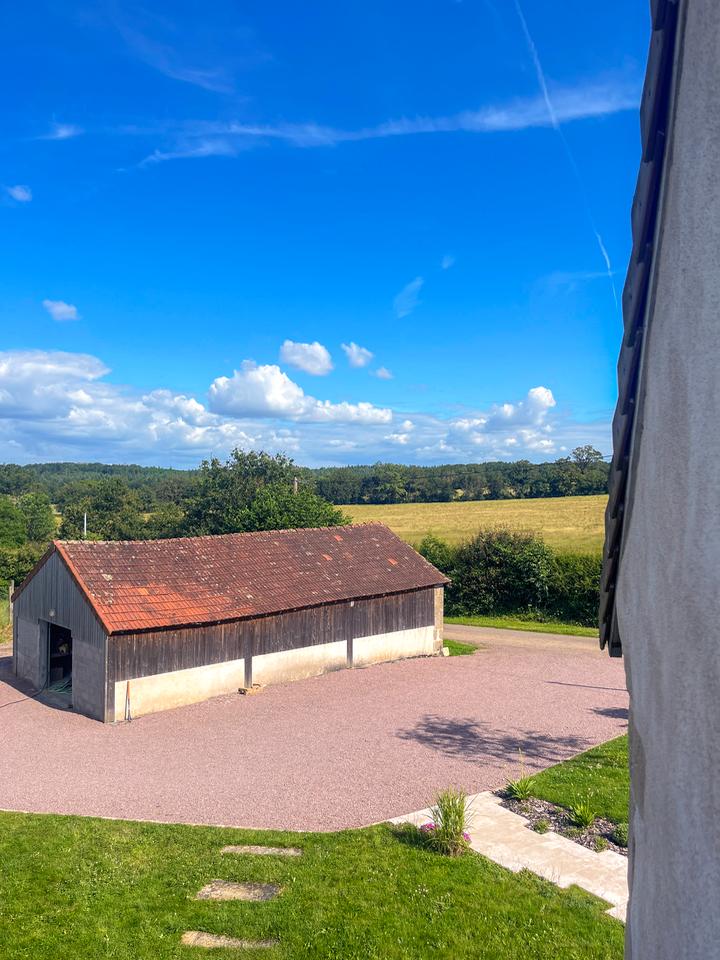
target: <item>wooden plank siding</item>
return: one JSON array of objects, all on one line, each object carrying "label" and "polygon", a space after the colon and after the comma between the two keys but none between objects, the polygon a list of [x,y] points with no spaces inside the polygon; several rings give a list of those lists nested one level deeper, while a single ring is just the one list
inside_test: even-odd
[{"label": "wooden plank siding", "polygon": [[[71,630],[73,644],[73,703],[79,711],[97,719],[104,719],[106,638],[100,622],[59,555],[53,553],[38,572],[17,596],[13,605],[14,635],[18,643],[18,618],[29,622],[41,629],[44,624],[51,622]],[[46,671],[47,665],[38,664],[38,676],[33,681],[39,686],[44,685],[45,678],[40,679],[40,672]],[[46,642],[42,635],[40,643]]]},{"label": "wooden plank siding", "polygon": [[323,605],[285,613],[222,624],[114,635],[109,638],[108,657],[108,690],[116,681],[174,671],[343,640],[350,646],[354,639],[434,624],[434,588],[422,589],[389,596]]}]

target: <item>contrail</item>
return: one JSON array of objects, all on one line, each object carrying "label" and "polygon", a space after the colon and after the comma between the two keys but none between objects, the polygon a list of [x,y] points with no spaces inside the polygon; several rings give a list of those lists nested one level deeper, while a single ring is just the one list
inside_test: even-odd
[{"label": "contrail", "polygon": [[552,126],[560,139],[567,158],[577,181],[584,204],[587,216],[601,255],[605,264],[608,279],[610,283],[616,308],[619,306],[617,292],[614,281],[611,261],[607,249],[594,221],[585,186],[579,167],[565,136],[553,105],[548,89],[544,72],[535,43],[531,35],[519,0],[514,0],[516,11],[518,15],[528,50],[532,59],[540,89],[545,103]]}]

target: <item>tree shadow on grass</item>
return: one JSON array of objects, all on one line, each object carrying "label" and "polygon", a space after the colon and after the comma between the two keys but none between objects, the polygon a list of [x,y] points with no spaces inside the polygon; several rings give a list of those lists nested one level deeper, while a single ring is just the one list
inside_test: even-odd
[{"label": "tree shadow on grass", "polygon": [[552,763],[566,758],[573,753],[581,752],[593,745],[589,739],[572,735],[554,736],[544,732],[521,730],[514,732],[494,729],[487,724],[470,718],[453,718],[429,714],[423,717],[414,727],[398,732],[397,736],[402,739],[416,742],[446,755],[459,758],[470,763],[486,761],[516,762],[520,756],[525,760]]}]

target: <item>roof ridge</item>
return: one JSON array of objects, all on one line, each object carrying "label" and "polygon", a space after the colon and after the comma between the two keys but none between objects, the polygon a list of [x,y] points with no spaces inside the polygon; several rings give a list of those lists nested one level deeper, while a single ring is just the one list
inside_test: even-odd
[{"label": "roof ridge", "polygon": [[167,543],[192,540],[210,540],[231,537],[248,537],[266,534],[280,535],[288,533],[347,530],[365,527],[381,527],[397,537],[399,536],[386,524],[379,520],[369,520],[356,523],[310,527],[297,527],[250,531],[237,531],[219,534],[193,534],[184,536],[161,538],[107,539],[100,540],[92,539],[54,539],[51,543],[66,545],[82,544],[91,545],[154,543]]}]

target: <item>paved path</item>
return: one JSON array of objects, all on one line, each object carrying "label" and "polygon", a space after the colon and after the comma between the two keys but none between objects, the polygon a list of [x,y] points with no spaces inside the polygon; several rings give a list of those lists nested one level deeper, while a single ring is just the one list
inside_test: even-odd
[{"label": "paved path", "polygon": [[480,646],[499,643],[504,646],[514,646],[550,649],[560,649],[591,652],[599,648],[598,638],[570,635],[549,634],[541,632],[479,627],[446,623],[443,630],[443,637]]},{"label": "paved path", "polygon": [[[469,829],[471,848],[515,873],[526,868],[563,888],[576,885],[610,903],[609,914],[624,922],[628,898],[627,858],[613,851],[608,850],[597,853],[552,831],[541,835],[529,829],[528,821],[502,806],[499,799],[491,793],[485,791],[468,799]],[[430,811],[427,809],[393,819],[394,823],[410,822],[419,827],[430,819]]]},{"label": "paved path", "polygon": [[229,696],[111,726],[28,699],[10,682],[10,660],[0,666],[0,808],[252,827],[332,830],[381,820],[427,805],[438,790],[454,784],[470,793],[495,788],[519,773],[519,751],[528,769],[542,768],[626,730],[627,700],[622,661],[610,659],[592,643],[577,648],[565,638],[536,645],[527,633],[522,642],[502,637],[482,641],[488,645],[473,656],[408,660],[271,687],[254,697]]}]

